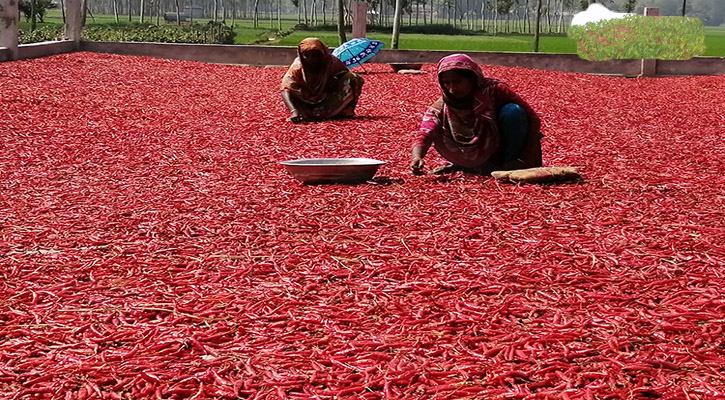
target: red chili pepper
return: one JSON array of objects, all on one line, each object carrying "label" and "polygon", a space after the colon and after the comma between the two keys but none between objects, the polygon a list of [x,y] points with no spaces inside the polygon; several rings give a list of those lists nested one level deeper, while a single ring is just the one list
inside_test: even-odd
[{"label": "red chili pepper", "polygon": [[[434,65],[423,66],[423,76],[396,75],[385,65],[370,64],[355,118],[300,125],[290,124],[277,88],[286,68],[257,68],[81,52],[0,64],[0,154],[0,240],[3,310],[0,314],[0,397],[267,398],[285,397],[414,398],[603,398],[607,397],[714,398],[725,396],[722,345],[724,239],[721,213],[725,184],[721,155],[725,78],[719,76],[630,79],[484,65],[485,74],[508,82],[542,117],[544,164],[580,167],[586,180],[575,185],[513,186],[461,172],[442,178],[411,175],[407,167],[413,135],[426,108],[440,96]],[[300,186],[276,163],[290,158],[367,156],[387,161],[373,182],[359,185]],[[444,162],[433,148],[425,158],[431,166]]]}]

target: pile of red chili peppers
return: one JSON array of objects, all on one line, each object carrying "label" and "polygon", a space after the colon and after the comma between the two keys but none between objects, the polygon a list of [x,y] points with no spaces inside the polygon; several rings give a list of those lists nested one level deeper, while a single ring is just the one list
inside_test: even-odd
[{"label": "pile of red chili peppers", "polygon": [[[458,173],[447,177],[413,176],[407,168],[412,136],[426,107],[440,95],[431,64],[422,75],[397,75],[386,65],[369,65],[356,119],[299,125],[290,124],[278,88],[286,68],[259,68],[85,53],[78,53],[0,64],[0,386],[0,398],[115,399],[247,398],[252,399],[414,398],[541,399],[712,399],[725,396],[725,163],[725,77],[621,78],[488,66],[484,72],[507,82],[542,115],[544,164],[578,166],[584,182],[552,186],[501,184],[489,178]],[[302,157],[370,157],[388,162],[368,184],[304,186],[292,179],[277,162]],[[431,153],[428,165],[443,162]]]}]

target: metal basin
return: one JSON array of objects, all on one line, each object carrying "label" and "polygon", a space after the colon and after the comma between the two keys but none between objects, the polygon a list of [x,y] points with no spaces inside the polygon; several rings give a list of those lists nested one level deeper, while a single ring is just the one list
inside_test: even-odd
[{"label": "metal basin", "polygon": [[285,167],[289,174],[307,184],[330,183],[340,183],[363,182],[372,179],[380,166],[385,164],[385,162],[377,160],[365,158],[316,158],[314,159],[300,159],[281,162]]}]

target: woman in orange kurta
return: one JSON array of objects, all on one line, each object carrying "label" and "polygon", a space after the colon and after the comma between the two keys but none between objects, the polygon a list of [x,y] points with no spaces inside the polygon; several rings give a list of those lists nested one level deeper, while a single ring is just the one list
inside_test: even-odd
[{"label": "woman in orange kurta", "polygon": [[291,113],[289,120],[296,123],[306,121],[313,121],[341,117],[350,117],[354,115],[354,111],[361,92],[363,81],[362,77],[349,71],[344,64],[330,53],[329,48],[316,38],[308,38],[301,41],[298,47],[298,55],[283,78],[281,87],[284,100]]}]

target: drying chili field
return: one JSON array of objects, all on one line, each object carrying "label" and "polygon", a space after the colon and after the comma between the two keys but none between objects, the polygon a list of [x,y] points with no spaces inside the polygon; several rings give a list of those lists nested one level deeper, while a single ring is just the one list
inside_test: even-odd
[{"label": "drying chili field", "polygon": [[[424,75],[393,75],[386,65],[366,65],[364,93],[355,119],[303,125],[290,124],[277,87],[286,68],[256,68],[82,53],[0,64],[0,398],[114,399],[247,398],[287,399],[379,398],[566,399],[713,399],[725,396],[725,228],[725,77],[630,79],[487,66],[487,73],[507,81],[542,114],[544,164],[577,166],[585,177],[582,183],[552,186],[508,185],[478,175],[412,176],[407,167],[412,136],[427,105],[438,96],[431,64]],[[295,157],[372,157],[388,162],[369,184],[304,186],[290,178],[277,162]],[[442,162],[431,154],[428,166]]]}]

